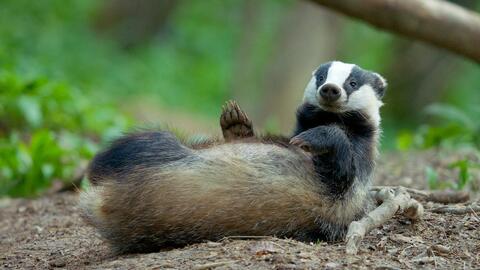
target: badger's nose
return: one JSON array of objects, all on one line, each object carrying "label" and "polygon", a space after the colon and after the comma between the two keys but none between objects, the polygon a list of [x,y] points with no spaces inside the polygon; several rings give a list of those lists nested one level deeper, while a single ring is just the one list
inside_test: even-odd
[{"label": "badger's nose", "polygon": [[333,102],[339,99],[341,94],[341,89],[337,86],[334,84],[326,84],[322,86],[320,90],[320,96],[327,102]]}]

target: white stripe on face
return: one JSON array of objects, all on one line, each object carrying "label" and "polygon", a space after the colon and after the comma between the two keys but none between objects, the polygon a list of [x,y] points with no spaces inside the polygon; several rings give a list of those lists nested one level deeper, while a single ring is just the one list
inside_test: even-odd
[{"label": "white stripe on face", "polygon": [[347,64],[339,61],[333,61],[330,66],[327,73],[327,77],[323,83],[317,89],[316,84],[316,79],[314,71],[313,76],[306,88],[304,94],[304,102],[306,102],[319,107],[319,100],[318,91],[324,84],[328,83],[332,83],[336,85],[342,89],[341,98],[337,101],[340,103],[347,101],[347,96],[346,92],[343,88],[343,84],[350,74],[352,69],[355,65],[351,64]]},{"label": "white stripe on face", "polygon": [[[316,78],[315,73],[305,89],[304,96],[304,102],[311,104],[327,111],[339,113],[351,111],[359,111],[370,119],[375,126],[380,125],[380,118],[379,109],[383,104],[380,98],[377,96],[375,91],[370,84],[361,85],[360,88],[352,92],[349,97],[343,87],[355,66],[354,64],[348,64],[337,61],[333,61],[328,69],[327,77],[323,83],[317,88],[316,85]],[[341,97],[336,102],[333,107],[325,107],[322,103],[322,99],[317,90],[327,83],[334,84],[338,86],[341,90]],[[386,81],[379,75],[384,85],[386,85]]]},{"label": "white stripe on face", "polygon": [[349,111],[360,111],[366,115],[372,121],[375,126],[379,126],[380,122],[380,118],[379,109],[383,105],[382,101],[378,99],[373,88],[369,85],[362,85],[359,89],[355,91],[350,95],[348,103],[345,105],[345,109]]},{"label": "white stripe on face", "polygon": [[337,86],[341,89],[341,95],[337,102],[338,104],[342,104],[346,102],[348,98],[347,94],[343,86],[350,74],[355,65],[353,64],[348,64],[338,61],[334,61],[328,70],[327,77],[324,83],[318,87],[316,91],[318,96],[318,92],[321,87],[326,84],[333,84]]},{"label": "white stripe on face", "polygon": [[304,92],[304,102],[308,103],[312,105],[318,106],[318,102],[316,94],[317,93],[316,86],[316,79],[314,75],[307,85]]},{"label": "white stripe on face", "polygon": [[341,88],[343,89],[343,85],[346,80],[350,74],[352,70],[355,65],[351,64],[346,64],[342,62],[337,61],[333,61],[328,71],[327,77],[325,81],[325,83],[331,83],[335,84]]}]

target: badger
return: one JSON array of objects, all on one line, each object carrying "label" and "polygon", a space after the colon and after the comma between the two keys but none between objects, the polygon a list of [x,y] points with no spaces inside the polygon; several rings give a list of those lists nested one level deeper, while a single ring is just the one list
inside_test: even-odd
[{"label": "badger", "polygon": [[379,74],[365,70],[353,64],[334,61],[320,65],[313,73],[311,80],[305,88],[303,102],[297,110],[295,130],[291,136],[255,135],[251,121],[236,103],[228,103],[220,118],[224,139],[192,143],[179,139],[168,131],[148,131],[129,134],[116,140],[106,149],[95,156],[89,165],[87,176],[92,186],[80,195],[80,205],[87,222],[95,227],[117,253],[153,252],[165,248],[176,247],[207,240],[218,240],[230,235],[286,237],[308,242],[340,240],[345,234],[347,225],[365,215],[370,203],[368,191],[374,168],[380,131],[380,109],[387,83]]}]

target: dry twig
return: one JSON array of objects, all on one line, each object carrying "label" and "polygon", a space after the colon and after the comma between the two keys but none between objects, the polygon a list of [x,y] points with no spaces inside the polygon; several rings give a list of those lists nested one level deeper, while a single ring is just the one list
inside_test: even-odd
[{"label": "dry twig", "polygon": [[377,201],[382,202],[381,205],[371,212],[367,214],[367,216],[358,221],[352,222],[349,227],[346,239],[346,250],[348,254],[356,254],[358,251],[358,245],[368,232],[384,223],[391,218],[398,212],[402,213],[407,217],[413,220],[418,220],[423,216],[424,210],[422,205],[416,200],[411,198],[408,192],[402,186],[395,189],[391,188],[385,188],[380,190],[374,194],[374,197]]},{"label": "dry twig", "polygon": [[476,214],[476,212],[480,212],[480,206],[479,202],[475,202],[475,203],[464,205],[443,206],[436,207],[429,209],[431,212],[438,213],[446,213],[459,215],[470,214],[468,213]]},{"label": "dry twig", "polygon": [[193,267],[193,269],[198,270],[211,269],[222,266],[230,265],[235,263],[238,261],[223,261],[221,262],[217,262],[209,263],[201,265],[197,265]]},{"label": "dry twig", "polygon": [[231,236],[226,236],[222,239],[227,240],[227,239],[232,240],[242,240],[259,239],[271,239],[274,237],[270,236],[261,236],[255,235],[251,236],[247,235],[243,236],[244,235],[233,235]]},{"label": "dry twig", "polygon": [[[444,191],[432,191],[418,190],[416,189],[403,187],[411,196],[413,198],[417,200],[424,201],[429,201],[439,203],[449,204],[454,203],[460,203],[467,202],[470,198],[469,192],[463,191],[454,191],[450,190]],[[397,188],[392,186],[374,186],[369,190],[376,192],[382,189],[387,188]]]}]

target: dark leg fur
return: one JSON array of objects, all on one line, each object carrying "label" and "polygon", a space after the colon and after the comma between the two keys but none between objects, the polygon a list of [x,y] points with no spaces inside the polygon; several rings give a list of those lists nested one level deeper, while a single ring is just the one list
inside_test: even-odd
[{"label": "dark leg fur", "polygon": [[295,136],[306,130],[319,126],[323,126],[333,124],[337,125],[343,128],[349,137],[360,137],[369,139],[372,138],[373,134],[376,129],[365,116],[360,113],[355,111],[342,113],[337,113],[325,111],[315,106],[308,104],[303,104],[297,111],[297,118],[296,127],[293,136]]},{"label": "dark leg fur", "polygon": [[[374,138],[376,129],[366,117],[359,112],[336,113],[325,111],[315,106],[308,104],[304,104],[297,110],[297,122],[293,137],[291,142],[307,151],[311,151],[317,172],[323,181],[327,183],[334,194],[341,195],[352,183],[355,176],[361,181],[367,179],[374,166],[375,145]],[[327,152],[321,155],[322,151]]]},{"label": "dark leg fur", "polygon": [[351,142],[341,128],[335,125],[330,125],[326,126],[320,126],[307,130],[292,138],[291,143],[300,147],[306,151],[311,153],[314,163],[316,172],[322,180],[329,187],[332,194],[342,194],[352,185],[355,175],[354,160]]},{"label": "dark leg fur", "polygon": [[222,113],[220,119],[220,123],[222,130],[223,135],[225,140],[228,141],[252,137],[254,136],[254,132],[252,127],[252,123],[246,114],[238,105],[235,101],[229,101],[223,108]]}]

